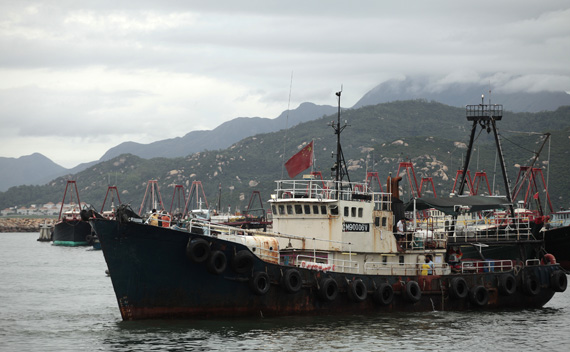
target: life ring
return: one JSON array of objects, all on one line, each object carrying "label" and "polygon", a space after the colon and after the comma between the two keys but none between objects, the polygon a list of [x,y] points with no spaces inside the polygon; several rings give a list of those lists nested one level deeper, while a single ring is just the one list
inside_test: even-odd
[{"label": "life ring", "polygon": [[186,254],[189,259],[196,263],[200,263],[206,261],[210,254],[211,248],[210,250],[210,245],[205,239],[197,238],[199,239],[194,239],[189,242],[186,249]]},{"label": "life ring", "polygon": [[515,277],[511,274],[507,274],[499,276],[499,283],[498,290],[499,288],[499,293],[506,296],[510,296],[516,292],[516,281]]},{"label": "life ring", "polygon": [[319,296],[325,301],[330,302],[336,299],[336,298],[338,294],[338,285],[336,281],[332,278],[328,277],[330,278],[325,278],[320,281]]},{"label": "life ring", "polygon": [[556,260],[553,254],[548,253],[546,254],[545,254],[541,261],[541,264],[544,265],[554,265],[556,264]]},{"label": "life ring", "polygon": [[529,275],[525,277],[523,288],[524,286],[524,291],[527,295],[532,296],[537,296],[540,291],[540,285],[536,277],[532,275]]},{"label": "life ring", "polygon": [[262,295],[266,294],[269,290],[270,286],[269,275],[265,272],[263,272],[259,271],[261,272],[256,272],[250,280],[250,286],[254,293],[258,295]]},{"label": "life ring", "polygon": [[207,270],[211,273],[217,275],[221,274],[226,269],[227,263],[227,259],[225,255],[222,251],[218,250],[214,250],[216,251],[212,251],[210,256],[207,262]]},{"label": "life ring", "polygon": [[242,250],[237,252],[232,261],[232,267],[235,272],[240,274],[244,274],[248,272],[252,269],[254,262],[254,256],[250,251],[246,250]]},{"label": "life ring", "polygon": [[562,271],[561,270],[557,270],[553,272],[552,273],[550,277],[550,287],[556,292],[563,292],[566,290],[568,282],[566,274]]},{"label": "life ring", "polygon": [[421,290],[419,284],[415,281],[410,281],[405,284],[404,288],[404,292],[405,298],[409,301],[413,303],[415,303],[419,301],[421,297]]},{"label": "life ring", "polygon": [[302,278],[298,270],[294,269],[288,269],[283,276],[282,280],[282,284],[285,289],[290,293],[295,293],[299,291],[301,289],[302,285]]},{"label": "life ring", "polygon": [[391,285],[387,283],[381,283],[374,292],[373,299],[379,304],[384,306],[389,305],[393,302],[394,293],[393,289]]},{"label": "life ring", "polygon": [[354,301],[355,302],[360,302],[364,301],[367,297],[367,290],[366,286],[362,280],[361,279],[357,279],[350,282],[349,287],[348,285],[349,291],[348,289],[350,299]]},{"label": "life ring", "polygon": [[483,286],[479,285],[474,287],[470,290],[470,301],[477,306],[481,307],[485,306],[488,302],[489,298],[489,293],[487,289]]},{"label": "life ring", "polygon": [[456,277],[451,280],[450,287],[450,296],[457,299],[462,299],[466,298],[469,292],[468,286],[466,280],[462,277]]}]

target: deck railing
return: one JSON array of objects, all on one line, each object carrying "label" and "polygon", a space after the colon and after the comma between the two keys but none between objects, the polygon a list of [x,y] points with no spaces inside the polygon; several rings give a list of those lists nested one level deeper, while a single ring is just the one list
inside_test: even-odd
[{"label": "deck railing", "polygon": [[444,275],[450,271],[449,267],[447,263],[434,263],[432,269],[425,267],[425,263],[396,263],[374,262],[366,262],[364,265],[364,274],[389,275],[427,275],[431,269],[433,275]]},{"label": "deck railing", "polygon": [[295,198],[299,199],[302,198],[315,199],[320,201],[325,200],[356,200],[361,201],[374,202],[375,210],[391,210],[391,193],[375,192],[366,183],[348,182],[343,182],[339,183],[332,181],[327,181],[310,179],[308,180],[282,180],[276,181],[276,185],[275,194],[271,197],[275,200],[286,200]]},{"label": "deck railing", "polygon": [[448,240],[453,243],[501,241],[511,241],[534,240],[536,239],[532,233],[532,223],[528,217],[490,217],[475,219],[454,219],[450,217],[431,217],[425,220],[420,220],[416,222],[416,231],[421,230],[425,232],[433,234],[434,240],[443,238],[441,234],[447,235]]}]

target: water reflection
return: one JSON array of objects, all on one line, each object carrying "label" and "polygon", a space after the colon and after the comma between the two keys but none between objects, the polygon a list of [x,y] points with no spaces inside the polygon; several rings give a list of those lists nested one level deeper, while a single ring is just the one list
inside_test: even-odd
[{"label": "water reflection", "polygon": [[[564,310],[556,307],[515,312],[440,312],[393,314],[378,316],[348,316],[292,317],[234,320],[177,321],[158,320],[116,323],[116,329],[104,340],[109,349],[120,351],[142,350],[231,351],[328,351],[388,351],[396,349],[403,351],[430,350],[447,350],[478,351],[494,346],[503,350],[518,350],[521,336],[531,333],[541,335],[545,324],[562,317]],[[544,347],[552,343],[540,337],[537,341]]]}]

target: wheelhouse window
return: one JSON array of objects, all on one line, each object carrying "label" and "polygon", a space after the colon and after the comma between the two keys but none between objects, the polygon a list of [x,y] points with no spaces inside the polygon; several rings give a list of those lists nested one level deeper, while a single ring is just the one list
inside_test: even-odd
[{"label": "wheelhouse window", "polygon": [[285,215],[285,209],[284,205],[279,205],[279,214],[281,215]]},{"label": "wheelhouse window", "polygon": [[349,209],[348,207],[344,207],[344,216],[347,217],[349,216]]},{"label": "wheelhouse window", "polygon": [[363,217],[363,208],[358,208],[358,217],[361,218]]},{"label": "wheelhouse window", "polygon": [[313,214],[319,214],[319,207],[317,205],[313,205]]},{"label": "wheelhouse window", "polygon": [[301,214],[303,213],[302,208],[302,206],[300,204],[296,204],[295,207],[295,213],[297,214]]},{"label": "wheelhouse window", "polygon": [[[338,206],[334,205],[336,206],[331,206],[330,209],[330,214],[333,215],[339,215],[339,211]],[[326,212],[326,208],[325,206],[325,210]]]},{"label": "wheelhouse window", "polygon": [[[327,214],[327,210],[325,205],[322,205],[321,208],[321,214],[325,215]],[[338,208],[337,210],[337,215],[338,213]]]},{"label": "wheelhouse window", "polygon": [[351,210],[351,215],[352,217],[356,217],[356,207],[352,207]]},{"label": "wheelhouse window", "polygon": [[304,210],[305,214],[308,214],[312,213],[310,211],[310,206],[308,205],[304,205]]},{"label": "wheelhouse window", "polygon": [[292,205],[287,205],[287,213],[288,215],[292,215],[293,214],[293,210]]}]

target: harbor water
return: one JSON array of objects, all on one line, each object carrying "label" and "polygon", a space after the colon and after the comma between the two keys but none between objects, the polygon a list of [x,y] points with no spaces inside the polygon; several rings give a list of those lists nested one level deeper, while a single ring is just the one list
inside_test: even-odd
[{"label": "harbor water", "polygon": [[544,308],[519,311],[471,312],[437,312],[406,314],[265,318],[220,320],[160,320],[125,322],[121,319],[110,278],[105,275],[106,266],[102,252],[83,247],[58,247],[45,242],[37,242],[38,233],[0,233],[0,351],[279,351],[483,351],[488,350],[511,351],[565,351],[570,343],[570,290],[556,295]]}]

